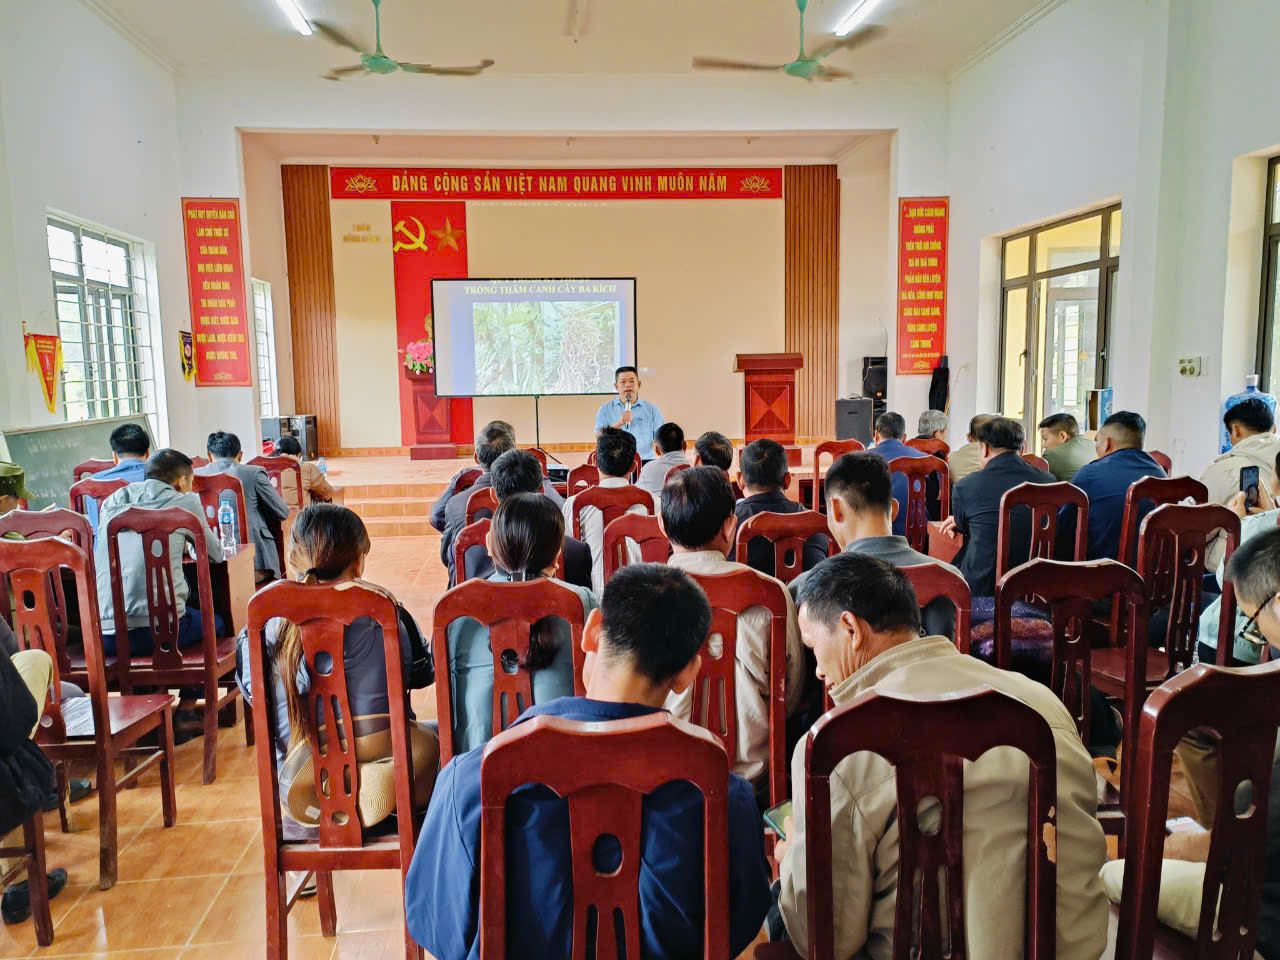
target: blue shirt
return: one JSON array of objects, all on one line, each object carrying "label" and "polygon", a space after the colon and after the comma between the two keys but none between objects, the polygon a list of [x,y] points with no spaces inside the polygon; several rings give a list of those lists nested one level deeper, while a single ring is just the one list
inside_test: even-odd
[{"label": "blue shirt", "polygon": [[[891,477],[893,498],[898,503],[898,512],[893,524],[893,535],[898,536],[906,536],[906,508],[909,491],[908,479],[905,474],[895,473]],[[920,459],[929,455],[908,446],[902,441],[895,439],[886,439],[869,448],[867,452],[873,453],[888,461],[900,458]]]},{"label": "blue shirt", "polygon": [[[661,412],[655,405],[643,399],[639,399],[631,406],[631,424],[621,428],[632,434],[636,441],[637,452],[643,461],[649,461],[657,456],[653,449],[657,430],[665,421]],[[614,397],[599,408],[595,423],[596,432],[613,425],[621,418],[626,409],[625,405],[619,398]]]},{"label": "blue shirt", "polygon": [[[146,461],[143,459],[127,458],[109,468],[91,475],[88,479],[99,480],[123,480],[129,483],[142,482],[145,478]],[[86,498],[86,517],[93,529],[96,537],[98,522],[98,503],[91,498]]]},{"label": "blue shirt", "polygon": [[[406,881],[405,904],[408,927],[413,938],[438,960],[473,960],[479,956],[480,780],[483,749],[477,749],[453,758],[438,777]],[[643,797],[639,878],[640,955],[647,958],[702,956],[703,936],[703,803],[701,791],[685,782],[674,780]],[[506,805],[507,928],[520,946],[511,952],[529,960],[558,960],[571,955],[573,908],[568,804],[544,786],[531,783],[513,792]],[[730,956],[741,954],[756,937],[770,905],[770,869],[764,854],[762,826],[751,786],[732,772],[728,779]],[[656,707],[567,697],[527,709],[517,723],[540,714],[591,722],[624,719],[658,712]]]},{"label": "blue shirt", "polygon": [[[1126,561],[1118,557],[1126,494],[1132,483],[1149,476],[1163,478],[1167,476],[1162,467],[1145,451],[1129,448],[1115,451],[1104,457],[1084,465],[1076,473],[1072,482],[1088,496],[1089,504],[1087,559],[1117,559],[1133,564],[1135,557]],[[1063,507],[1059,512],[1057,542],[1064,545],[1073,542],[1076,528],[1075,508]],[[1138,509],[1138,528],[1145,515],[1154,507],[1150,501],[1144,501]]]}]

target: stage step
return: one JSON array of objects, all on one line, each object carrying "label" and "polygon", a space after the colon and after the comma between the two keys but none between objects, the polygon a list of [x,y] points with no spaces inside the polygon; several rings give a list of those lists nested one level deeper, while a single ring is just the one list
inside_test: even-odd
[{"label": "stage step", "polygon": [[396,537],[417,537],[438,536],[437,532],[430,525],[426,517],[381,517],[365,518],[364,523],[370,539],[382,539]]},{"label": "stage step", "polygon": [[445,488],[445,483],[406,483],[345,486],[344,491],[345,505],[361,516],[371,538],[406,537],[420,537],[431,536],[437,533],[429,524],[428,517],[431,505]]}]

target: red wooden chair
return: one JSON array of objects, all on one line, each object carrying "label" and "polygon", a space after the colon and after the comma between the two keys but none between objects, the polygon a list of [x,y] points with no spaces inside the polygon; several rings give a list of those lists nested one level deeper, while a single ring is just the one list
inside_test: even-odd
[{"label": "red wooden chair", "polygon": [[1155,507],[1167,504],[1176,504],[1188,499],[1198,504],[1208,503],[1208,490],[1204,484],[1190,477],[1163,478],[1147,477],[1134,482],[1126,493],[1119,547],[1118,560],[1135,567],[1139,519],[1147,514],[1141,512],[1144,503],[1150,503],[1147,512]]},{"label": "red wooden chair", "polygon": [[1171,475],[1172,471],[1172,460],[1168,455],[1162,452],[1153,450],[1149,451],[1149,455],[1164,469],[1166,473]]},{"label": "red wooden chair", "polygon": [[455,495],[462,492],[471,487],[474,483],[483,473],[482,469],[477,467],[467,469],[460,472],[455,483],[454,491]]},{"label": "red wooden chair", "polygon": [[[397,613],[393,602],[381,593],[356,586],[309,585],[278,580],[257,593],[248,604],[250,668],[254,683],[252,718],[262,745],[257,752],[258,779],[261,804],[266,891],[266,951],[268,957],[288,957],[288,912],[311,874],[315,873],[321,930],[326,937],[334,937],[337,923],[331,871],[347,869],[395,869],[407,876],[420,819],[413,807],[412,761],[407,691],[404,686]],[[273,674],[265,653],[265,627],[276,616],[298,626],[307,664],[323,652],[342,665],[344,628],[360,617],[378,622],[384,642],[394,776],[396,833],[374,838],[364,836],[358,809],[360,766],[356,759],[356,744],[348,718],[353,718],[344,670],[310,671],[311,693],[305,699],[312,761],[316,775],[319,829],[317,841],[286,841],[283,836],[279,778],[273,748],[277,710],[275,683],[259,679]],[[404,957],[419,960],[423,954],[405,930]],[[292,870],[306,875],[291,892],[286,886],[286,874]],[[329,722],[338,727],[338,736],[321,737]]]},{"label": "red wooden chair", "polygon": [[455,571],[455,583],[461,583],[469,579],[473,575],[466,573],[466,552],[473,547],[485,547],[487,538],[492,522],[490,518],[486,517],[477,520],[464,526],[455,539],[454,543]]},{"label": "red wooden chair", "polygon": [[[1267,876],[1267,822],[1272,776],[1272,757],[1280,715],[1280,664],[1233,670],[1199,664],[1161,685],[1148,699],[1142,711],[1132,766],[1130,804],[1123,889],[1115,957],[1254,957],[1264,880]],[[1158,923],[1157,915],[1173,750],[1190,729],[1207,726],[1221,738],[1217,804],[1205,874],[1198,936],[1193,940]],[[1247,811],[1237,814],[1235,804],[1237,786],[1251,781],[1253,794]]]},{"label": "red wooden chair", "polygon": [[997,563],[995,573],[997,580],[1014,566],[1025,561],[1014,555],[1012,540],[1016,534],[1014,512],[1018,507],[1030,508],[1029,538],[1027,560],[1039,558],[1053,559],[1059,509],[1065,506],[1074,506],[1076,510],[1075,539],[1072,560],[1084,561],[1087,555],[1088,521],[1088,498],[1081,489],[1069,483],[1036,484],[1027,482],[1007,491],[1001,496],[998,535]]},{"label": "red wooden chair", "polygon": [[468,496],[465,512],[465,524],[470,525],[480,518],[481,511],[487,511],[490,517],[497,508],[498,504],[495,492],[491,486],[473,490]]},{"label": "red wooden chair", "polygon": [[[1024,958],[1054,957],[1056,930],[1056,848],[1046,840],[1056,829],[1056,754],[1052,731],[1038,712],[1014,698],[984,686],[936,699],[908,699],[868,690],[839,710],[825,714],[808,733],[805,748],[805,806],[809,957],[813,960],[835,960],[833,917],[844,907],[834,902],[832,864],[841,852],[832,849],[830,779],[839,762],[859,751],[875,752],[896,767],[897,821],[900,831],[897,890],[892,955],[894,960],[968,956],[963,876],[963,760],[974,761],[994,747],[1010,746],[1022,751],[1029,759],[1027,833],[1026,897],[1022,904],[1007,904],[1003,909],[1024,909]],[[756,960],[778,960],[797,956],[791,944],[772,944],[756,948]],[[931,830],[922,824],[919,809],[928,797],[940,804],[939,825]],[[1007,918],[994,914],[983,921],[997,925]],[[951,950],[945,951],[944,936],[950,938]]]},{"label": "red wooden chair", "polygon": [[602,551],[604,583],[608,582],[616,571],[629,563],[629,544],[634,543],[639,549],[642,562],[666,563],[671,554],[670,543],[662,532],[657,517],[649,514],[625,513],[604,527]]},{"label": "red wooden chair", "polygon": [[251,543],[249,524],[242,486],[238,478],[229,474],[219,474],[208,476],[196,474],[193,478],[193,491],[200,499],[206,521],[211,530],[218,534],[218,512],[223,493],[233,495],[237,514],[237,523],[239,544]]},{"label": "red wooden chair", "polygon": [[788,585],[803,572],[804,548],[808,538],[817,534],[826,535],[828,544],[828,556],[834,556],[840,550],[829,531],[825,516],[809,510],[790,514],[767,512],[755,514],[737,528],[735,543],[735,560],[740,563],[747,563],[748,547],[751,540],[761,536],[769,541],[774,551],[774,577]]},{"label": "red wooden chair", "polygon": [[297,460],[287,456],[260,456],[249,460],[248,464],[262,467],[266,472],[274,488],[284,497],[285,487],[283,480],[284,476],[287,472],[294,475],[296,498],[297,502],[290,505],[301,510],[305,505],[305,493],[303,489],[301,465]]},{"label": "red wooden chair", "polygon": [[[117,791],[135,783],[142,773],[158,762],[164,826],[171,827],[176,822],[171,695],[167,692],[143,695],[109,696],[104,672],[96,586],[85,552],[68,541],[49,538],[29,542],[0,540],[0,595],[15,597],[15,635],[21,648],[44,649],[53,659],[53,675],[47,703],[34,739],[52,762],[59,767],[58,788],[60,803],[65,795],[65,763],[91,761],[96,764],[100,835],[100,889],[109,889],[117,882]],[[54,619],[56,615],[50,584],[60,584],[63,568],[73,573],[79,598],[89,686],[87,701],[62,699],[60,664],[66,656]],[[115,760],[135,761],[143,760],[116,780]],[[139,739],[156,730],[160,748],[138,746]],[[43,878],[43,871],[32,876]]]},{"label": "red wooden chair", "polygon": [[944,441],[931,438],[914,438],[906,441],[907,446],[935,457],[945,460],[950,452],[950,446]]},{"label": "red wooden chair", "polygon": [[545,477],[548,467],[548,457],[546,451],[539,447],[534,447],[526,448],[527,452],[533,454],[540,462],[543,474]]},{"label": "red wooden chair", "polygon": [[675,464],[664,473],[663,486],[665,486],[676,473],[686,470],[691,469],[691,465],[686,463],[687,464]]},{"label": "red wooden chair", "polygon": [[211,462],[207,459],[200,456],[191,457],[193,468],[197,469],[206,466]]},{"label": "red wooden chair", "polygon": [[[594,926],[597,958],[642,956],[638,891],[642,844],[642,796],[676,779],[688,782],[703,794],[703,958],[729,957],[728,765],[724,747],[710,734],[661,713],[603,724],[583,723],[542,715],[495,736],[485,748],[481,769],[480,958],[498,960],[521,954],[517,943],[508,947],[505,856],[507,798],[527,783],[542,784],[568,803],[571,831],[573,927],[571,933],[571,957],[584,959]],[[592,865],[592,847],[603,833],[618,838],[622,845],[621,868],[612,874],[600,874]]]},{"label": "red wooden chair", "polygon": [[73,469],[73,484],[90,477],[94,474],[112,468],[116,463],[110,459],[90,459],[76,465]]},{"label": "red wooden chair", "polygon": [[585,465],[581,465],[570,470],[567,481],[567,495],[571,496],[599,483],[599,470],[591,463]]},{"label": "red wooden chair", "polygon": [[1034,454],[1024,453],[1021,458],[1029,464],[1043,471],[1050,472],[1048,461],[1044,458]]},{"label": "red wooden chair", "polygon": [[111,495],[129,484],[124,480],[98,480],[87,479],[78,481],[70,487],[69,498],[71,509],[80,514],[87,514],[87,501],[91,500],[100,505],[104,501]]},{"label": "red wooden chair", "polygon": [[[769,752],[770,806],[787,799],[786,768],[786,688],[787,599],[782,585],[756,571],[747,569],[724,574],[690,574],[704,590],[712,610],[712,621],[707,640],[703,646],[701,668],[693,686],[691,721],[711,731],[723,742],[731,764],[737,760],[736,655],[739,616],[750,608],[764,608],[770,615],[769,675]],[[712,650],[711,640],[716,635],[721,641],[718,655]]]},{"label": "red wooden chair", "polygon": [[593,448],[588,454],[586,464],[594,466],[596,465],[596,452]]},{"label": "red wooden chair", "polygon": [[[22,843],[16,846],[0,847],[0,858],[11,860],[12,864],[8,871],[0,875],[0,889],[6,889],[10,883],[17,882],[22,876],[44,878],[47,873],[44,840],[43,814],[38,812],[22,824],[23,836]],[[53,926],[47,884],[37,882],[29,885],[31,911],[37,944],[42,948],[53,943]]]},{"label": "red wooden chair", "polygon": [[10,533],[15,533],[28,540],[62,536],[86,552],[92,567],[93,531],[83,513],[65,508],[57,508],[40,511],[14,510],[0,516],[0,536]]},{"label": "red wooden chair", "polygon": [[602,512],[602,526],[606,527],[612,522],[635,506],[645,507],[645,513],[652,513],[654,506],[653,496],[646,491],[632,485],[617,487],[601,487],[597,485],[577,494],[573,502],[572,535],[575,539],[582,539],[582,531],[581,518],[584,507],[593,506]]},{"label": "red wooden chair", "polygon": [[927,493],[927,479],[934,474],[938,477],[942,517],[950,516],[950,488],[948,467],[944,459],[930,456],[921,458],[900,457],[888,462],[891,474],[901,474],[906,477],[908,485],[907,503],[900,505],[905,513],[906,538],[913,549],[923,553],[928,552],[928,524],[930,520]]},{"label": "red wooden chair", "polygon": [[824,454],[829,454],[833,461],[846,453],[864,450],[864,445],[856,439],[824,441],[816,446],[814,454],[814,468],[812,478],[810,509],[820,512],[825,513],[825,504],[822,496],[823,474],[821,467],[821,459]]},{"label": "red wooden chair", "polygon": [[[191,514],[182,508],[154,509],[131,507],[112,518],[105,529],[114,612],[117,618],[115,637],[121,691],[130,694],[134,685],[162,687],[198,686],[203,689],[204,709],[203,781],[206,785],[216,779],[217,713],[237,700],[241,694],[235,680],[236,637],[216,637],[210,568],[204,536]],[[123,628],[125,605],[119,537],[127,532],[141,537],[153,653],[132,658],[127,628]],[[179,623],[174,600],[169,538],[183,535],[194,549],[203,642],[183,649],[177,646]],[[245,719],[246,744],[253,745],[253,728],[246,710]],[[219,688],[227,689],[220,697]]]},{"label": "red wooden chair", "polygon": [[437,679],[435,683],[442,769],[454,754],[453,697],[447,629],[452,622],[463,617],[473,619],[488,627],[493,658],[493,734],[506,730],[533,701],[531,673],[523,668],[508,674],[502,662],[504,652],[512,651],[520,662],[527,656],[530,634],[535,623],[546,617],[558,617],[570,624],[575,695],[584,696],[582,636],[585,624],[581,597],[566,586],[546,579],[509,583],[472,579],[447,591],[437,601],[434,608],[432,647]]},{"label": "red wooden chair", "polygon": [[961,653],[968,654],[970,646],[971,593],[967,583],[963,578],[940,564],[925,563],[900,568],[902,573],[912,582],[920,607],[924,608],[942,596],[953,602],[956,610],[956,645]]}]

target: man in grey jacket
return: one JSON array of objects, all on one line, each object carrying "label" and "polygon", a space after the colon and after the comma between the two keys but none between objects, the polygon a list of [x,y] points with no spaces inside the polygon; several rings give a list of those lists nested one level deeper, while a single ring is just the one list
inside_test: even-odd
[{"label": "man in grey jacket", "polygon": [[242,487],[251,541],[255,548],[255,568],[258,582],[282,576],[275,538],[268,524],[268,516],[282,522],[288,515],[289,509],[280,494],[273,486],[265,470],[261,467],[242,463],[243,452],[237,435],[216,430],[208,436],[207,451],[211,463],[195,471],[201,476],[230,474],[239,480]]}]

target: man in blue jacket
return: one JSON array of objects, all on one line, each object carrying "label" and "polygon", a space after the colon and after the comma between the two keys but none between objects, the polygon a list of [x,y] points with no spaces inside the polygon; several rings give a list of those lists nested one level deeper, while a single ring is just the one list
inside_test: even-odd
[{"label": "man in blue jacket", "polygon": [[[640,564],[624,567],[607,583],[600,607],[589,615],[583,639],[587,697],[565,697],[526,710],[517,723],[542,714],[590,722],[606,722],[658,713],[668,694],[689,688],[700,669],[700,650],[712,620],[705,593],[686,573],[665,565]],[[468,960],[479,956],[480,783],[483,747],[455,757],[439,775],[407,878],[404,901],[410,934],[437,960]],[[703,951],[703,802],[700,790],[677,780],[661,786],[643,798],[638,901],[642,955],[653,957],[700,956]],[[568,804],[542,785],[529,784],[513,792],[506,805],[508,830],[506,840],[507,927],[519,940],[519,955],[530,960],[570,957],[574,914]],[[770,904],[770,869],[764,855],[762,829],[752,789],[746,780],[730,773],[728,803],[730,956],[741,954],[757,936]],[[601,924],[602,935],[613,935],[613,923]]]},{"label": "man in blue jacket", "polygon": [[[889,462],[899,458],[919,459],[928,455],[905,444],[906,422],[901,414],[891,411],[880,415],[875,424],[874,437],[876,443],[868,450]],[[892,478],[893,499],[897,502],[897,511],[893,521],[892,533],[896,536],[906,536],[907,499],[909,492],[908,477],[901,473],[893,473]]]},{"label": "man in blue jacket", "polygon": [[[126,423],[115,428],[110,435],[109,440],[114,462],[113,466],[91,475],[90,480],[123,480],[128,483],[142,482],[145,478],[146,462],[150,455],[150,438],[145,430],[138,424]],[[91,498],[85,498],[86,516],[96,533],[98,525],[98,503]]]}]

